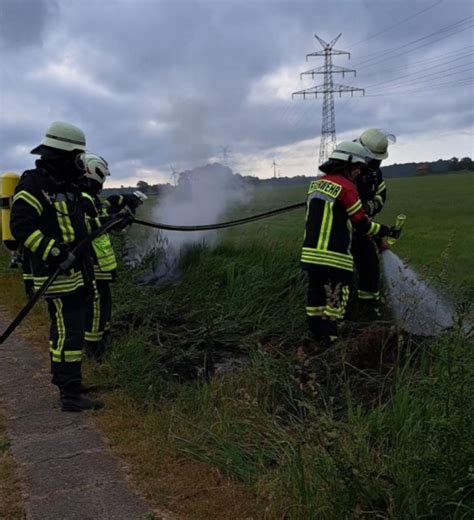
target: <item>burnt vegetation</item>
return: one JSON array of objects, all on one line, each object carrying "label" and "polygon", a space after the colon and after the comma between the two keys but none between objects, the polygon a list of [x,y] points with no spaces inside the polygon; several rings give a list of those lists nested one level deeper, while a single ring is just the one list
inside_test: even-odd
[{"label": "burnt vegetation", "polygon": [[[439,338],[421,338],[402,333],[388,318],[371,324],[358,320],[347,325],[338,344],[326,351],[307,337],[303,309],[305,280],[277,245],[252,243],[236,245],[225,241],[210,249],[201,245],[190,248],[180,259],[180,278],[154,285],[136,285],[150,264],[123,271],[115,288],[115,312],[112,347],[101,372],[103,379],[127,391],[147,413],[159,413],[167,428],[167,438],[181,455],[206,463],[249,487],[263,504],[263,517],[274,518],[379,518],[468,518],[474,511],[473,439],[474,353],[468,331],[457,328]],[[467,303],[461,312],[471,313]]]}]

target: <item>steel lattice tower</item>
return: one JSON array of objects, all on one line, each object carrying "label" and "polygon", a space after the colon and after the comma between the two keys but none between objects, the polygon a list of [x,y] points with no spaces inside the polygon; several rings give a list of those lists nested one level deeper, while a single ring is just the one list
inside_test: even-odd
[{"label": "steel lattice tower", "polygon": [[355,92],[360,91],[365,95],[364,89],[337,84],[333,83],[333,73],[342,73],[343,78],[346,73],[354,73],[356,76],[356,70],[332,65],[332,56],[337,55],[348,55],[350,60],[350,52],[342,51],[332,48],[340,37],[341,33],[329,43],[326,42],[316,35],[315,36],[323,48],[323,50],[305,55],[308,62],[308,57],[316,56],[320,56],[324,57],[324,65],[320,67],[306,71],[300,74],[300,79],[305,75],[311,75],[313,79],[316,74],[324,74],[324,80],[323,85],[315,86],[311,88],[292,93],[292,97],[296,95],[302,95],[305,100],[307,95],[314,95],[316,99],[319,93],[324,96],[323,100],[322,117],[321,140],[319,158],[319,164],[325,162],[330,154],[334,149],[336,145],[336,131],[335,124],[334,93],[339,93],[339,97],[345,92],[350,92],[352,97]]}]

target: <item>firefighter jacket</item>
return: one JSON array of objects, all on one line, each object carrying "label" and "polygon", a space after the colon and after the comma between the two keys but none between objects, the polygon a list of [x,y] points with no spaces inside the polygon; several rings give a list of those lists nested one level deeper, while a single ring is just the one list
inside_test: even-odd
[{"label": "firefighter jacket", "polygon": [[369,171],[358,176],[356,180],[357,191],[362,202],[365,210],[369,217],[373,217],[381,211],[386,200],[387,192],[381,169],[379,167],[376,171]]},{"label": "firefighter jacket", "polygon": [[[92,241],[92,245],[94,256],[94,274],[96,280],[112,281],[116,276],[117,263],[110,237],[108,233],[105,233]],[[86,217],[86,226],[89,234],[99,227],[108,219],[108,213],[106,208],[100,199],[96,194],[90,194],[84,191],[82,195]]]},{"label": "firefighter jacket", "polygon": [[[85,217],[78,192],[71,185],[56,182],[41,165],[41,159],[35,169],[24,172],[14,195],[10,222],[12,234],[28,253],[34,290],[38,290],[41,286],[56,269],[54,255],[58,247],[65,245],[71,249],[87,236]],[[92,258],[90,251],[85,250],[67,273],[60,273],[45,293],[45,296],[58,297],[75,292],[93,279]]]},{"label": "firefighter jacket", "polygon": [[305,234],[301,258],[302,268],[307,269],[318,265],[353,271],[353,258],[350,251],[353,226],[358,232],[372,236],[384,237],[388,230],[386,226],[370,221],[362,206],[355,184],[342,174],[331,173],[322,178],[311,182],[308,193]]}]

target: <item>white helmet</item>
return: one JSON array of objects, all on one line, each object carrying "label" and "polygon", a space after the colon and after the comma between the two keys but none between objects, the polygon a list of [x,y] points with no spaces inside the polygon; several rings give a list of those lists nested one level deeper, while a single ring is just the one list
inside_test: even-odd
[{"label": "white helmet", "polygon": [[86,178],[93,180],[102,185],[103,185],[106,179],[110,174],[107,161],[102,157],[90,152],[85,152],[78,157],[78,161],[82,164],[85,174]]},{"label": "white helmet", "polygon": [[53,122],[49,127],[40,145],[33,149],[30,153],[38,155],[42,155],[46,152],[51,149],[59,150],[68,152],[76,150],[85,151],[86,141],[84,132],[79,128],[71,124],[63,122]]},{"label": "white helmet", "polygon": [[364,146],[361,143],[352,141],[345,141],[340,143],[339,143],[329,157],[330,160],[337,160],[349,163],[350,164],[363,164],[367,165],[370,160],[374,158],[370,151]]},{"label": "white helmet", "polygon": [[370,128],[362,133],[356,141],[360,142],[364,146],[370,150],[375,159],[382,160],[388,158],[388,147],[389,143],[396,143],[396,137],[392,134],[387,133],[381,129]]}]

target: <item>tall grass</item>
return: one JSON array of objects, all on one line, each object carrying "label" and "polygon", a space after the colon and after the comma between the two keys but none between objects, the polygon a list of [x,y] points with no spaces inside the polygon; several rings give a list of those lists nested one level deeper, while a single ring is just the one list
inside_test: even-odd
[{"label": "tall grass", "polygon": [[[417,342],[385,328],[346,339],[329,352],[317,355],[308,350],[305,369],[311,376],[303,382],[296,352],[304,347],[304,279],[297,270],[297,257],[290,255],[276,243],[264,244],[251,241],[239,246],[227,240],[211,250],[201,246],[193,248],[182,258],[182,281],[158,288],[134,285],[132,276],[122,277],[116,289],[114,346],[102,373],[133,395],[150,413],[159,413],[168,437],[179,452],[209,464],[246,484],[266,502],[265,518],[318,519],[365,518],[439,518],[468,519],[474,515],[474,418],[474,349],[458,332],[434,342]],[[245,350],[249,359],[241,372],[212,377],[213,365],[221,350]]]},{"label": "tall grass", "polygon": [[[429,342],[407,337],[391,327],[377,326],[356,331],[325,353],[316,353],[307,339],[304,313],[305,281],[297,266],[303,218],[301,213],[229,232],[212,250],[201,245],[190,249],[181,259],[182,276],[179,281],[155,287],[136,285],[140,269],[122,269],[114,290],[114,315],[111,347],[106,362],[98,369],[103,379],[124,389],[148,418],[144,427],[151,450],[165,445],[183,456],[205,462],[245,484],[265,505],[264,519],[448,519],[474,519],[474,348],[461,330]],[[424,179],[394,181],[393,198],[410,206],[414,214],[421,196],[426,204],[422,217],[411,220],[399,246],[422,266],[426,255],[429,264],[436,265],[448,243],[454,243],[445,264],[452,267],[444,279],[460,283],[464,278],[470,237],[454,240],[450,229],[466,229],[468,219],[456,220],[456,206],[445,207],[441,233],[437,216],[446,190],[469,196],[453,184],[464,180],[438,178],[431,183]],[[214,373],[223,352],[245,352],[248,360],[241,371],[225,374]],[[278,206],[278,194],[262,195],[264,209]],[[297,188],[290,195],[282,192],[286,203],[300,200],[305,190]],[[387,209],[392,216],[405,207],[393,205]]]}]

